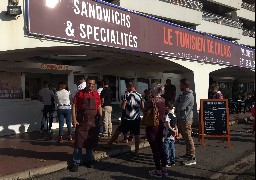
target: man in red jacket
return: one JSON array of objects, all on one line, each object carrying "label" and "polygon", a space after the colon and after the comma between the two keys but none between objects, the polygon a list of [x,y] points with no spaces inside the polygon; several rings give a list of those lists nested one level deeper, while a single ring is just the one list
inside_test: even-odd
[{"label": "man in red jacket", "polygon": [[[73,125],[75,129],[75,138],[73,158],[73,163],[68,167],[70,172],[74,172],[78,171],[78,166],[81,162],[80,161],[82,154],[82,149],[85,148],[86,152],[85,164],[88,168],[92,168],[92,164],[93,150],[98,144],[98,125],[102,125],[102,114],[101,101],[100,96],[97,91],[94,90],[95,80],[88,78],[86,82],[87,87],[82,90],[78,91],[74,99],[72,107],[72,113]],[[99,116],[99,122],[95,120]]]}]

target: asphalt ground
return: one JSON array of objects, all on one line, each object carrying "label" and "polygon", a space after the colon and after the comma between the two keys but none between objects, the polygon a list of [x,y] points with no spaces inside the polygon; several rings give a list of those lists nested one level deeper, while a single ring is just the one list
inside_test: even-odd
[{"label": "asphalt ground", "polygon": [[[195,138],[197,161],[197,165],[189,166],[185,166],[181,165],[182,159],[178,158],[177,161],[176,166],[171,167],[169,170],[171,177],[166,179],[222,179],[240,179],[246,176],[249,178],[248,174],[255,178],[255,171],[251,171],[255,165],[255,140],[251,133],[251,124],[237,124],[231,127],[231,148],[227,148],[227,141],[222,142],[222,139],[207,139],[204,148]],[[95,163],[93,170],[82,166],[79,167],[79,171],[75,173],[71,173],[67,170],[63,170],[43,176],[36,177],[36,176],[30,178],[34,179],[43,180],[49,179],[56,180],[60,179],[61,180],[96,180],[101,179],[112,180],[132,180],[155,179],[148,176],[148,171],[154,169],[152,154],[150,148],[145,148],[140,151],[140,157],[137,159],[132,158],[131,154],[127,153],[101,160]],[[185,153],[185,146],[182,141],[176,144],[176,155],[179,157]]]}]

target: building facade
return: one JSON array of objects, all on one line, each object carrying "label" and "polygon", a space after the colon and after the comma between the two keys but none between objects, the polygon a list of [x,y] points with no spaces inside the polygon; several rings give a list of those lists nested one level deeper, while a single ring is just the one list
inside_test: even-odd
[{"label": "building facade", "polygon": [[75,86],[78,82],[78,76],[83,75],[101,80],[105,77],[109,78],[114,94],[114,104],[119,104],[122,96],[125,91],[125,80],[130,79],[134,80],[138,91],[142,93],[153,83],[165,83],[166,79],[171,79],[178,89],[180,78],[188,78],[192,83],[192,89],[195,93],[196,104],[194,120],[198,121],[197,113],[200,108],[200,99],[207,99],[210,81],[214,81],[219,83],[226,98],[232,98],[235,92],[251,92],[255,90],[255,2],[248,0],[203,0],[199,1],[191,0],[123,0],[115,1],[69,0],[65,1],[57,0],[44,0],[40,1],[34,0],[20,1],[18,5],[23,10],[21,15],[12,15],[7,12],[7,7],[15,8],[11,0],[3,0],[0,5],[0,65],[0,136],[23,132],[38,130],[42,114],[43,105],[38,100],[38,93],[42,86],[43,81],[50,81],[56,88],[59,81],[66,81],[72,93],[75,93]]}]

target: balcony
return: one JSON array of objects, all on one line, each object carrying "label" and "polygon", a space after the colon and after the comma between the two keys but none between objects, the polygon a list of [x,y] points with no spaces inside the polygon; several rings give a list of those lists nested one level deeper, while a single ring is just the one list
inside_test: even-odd
[{"label": "balcony", "polygon": [[242,27],[243,27],[243,23],[239,21],[238,21],[222,16],[208,12],[204,12],[203,15],[203,20],[201,25],[197,26],[197,30],[203,32],[229,39],[236,40],[241,38],[243,32]]},{"label": "balcony", "polygon": [[255,3],[253,4],[249,4],[245,2],[242,3],[242,8],[247,10],[250,11],[255,12]]},{"label": "balcony", "polygon": [[242,8],[241,9],[237,11],[237,16],[242,19],[249,21],[255,22],[255,4],[250,4],[243,2],[242,6],[241,6]]},{"label": "balcony", "polygon": [[242,29],[243,25],[243,23],[238,20],[238,21],[222,16],[209,12],[205,12],[204,10],[203,15],[203,20],[219,24],[235,28]]},{"label": "balcony", "polygon": [[200,24],[202,19],[202,11],[201,13],[202,8],[202,4],[197,1],[193,0],[138,0],[120,0],[119,4],[116,5],[118,5],[125,8],[151,15],[161,18],[162,18],[174,21],[196,25]]},{"label": "balcony", "polygon": [[255,31],[246,29],[243,29],[243,34],[240,40],[238,40],[239,45],[240,44],[243,44],[247,46],[255,47]]},{"label": "balcony", "polygon": [[255,31],[246,29],[243,29],[243,36],[247,36],[255,38]]},{"label": "balcony", "polygon": [[197,0],[160,0],[158,1],[166,2],[171,4],[180,6],[191,9],[195,10],[202,11],[203,7],[203,3],[202,3]]},{"label": "balcony", "polygon": [[242,1],[243,0],[201,0],[203,3],[209,6],[212,6],[212,8],[216,8],[218,6],[223,9],[224,8],[235,10],[241,9]]}]

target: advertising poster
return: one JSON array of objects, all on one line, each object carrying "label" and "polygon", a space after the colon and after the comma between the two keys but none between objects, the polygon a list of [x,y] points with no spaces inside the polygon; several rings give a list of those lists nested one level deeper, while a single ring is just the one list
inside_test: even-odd
[{"label": "advertising poster", "polygon": [[21,80],[21,73],[0,72],[0,99],[22,99],[23,97],[22,87]]}]

